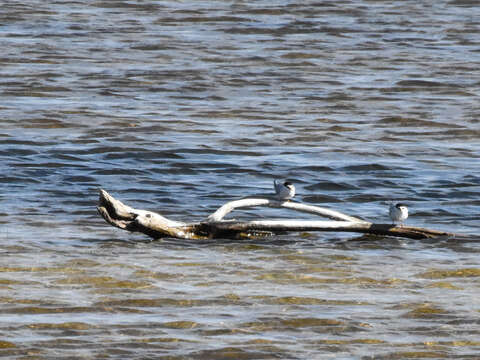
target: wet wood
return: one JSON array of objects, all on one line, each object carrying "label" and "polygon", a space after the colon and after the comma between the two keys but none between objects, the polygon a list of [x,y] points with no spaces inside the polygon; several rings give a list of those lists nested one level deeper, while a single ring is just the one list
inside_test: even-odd
[{"label": "wet wood", "polygon": [[[187,223],[170,220],[154,212],[136,209],[126,205],[101,189],[97,209],[106,222],[113,226],[124,230],[143,233],[153,238],[173,237],[183,239],[203,239],[253,237],[260,235],[297,231],[321,231],[361,233],[417,239],[441,237],[454,237],[456,234],[429,229],[405,226],[396,226],[389,224],[376,224],[332,210],[291,201],[281,202],[277,200],[264,198],[249,198],[228,202],[203,221],[192,223]],[[335,220],[260,220],[250,221],[222,220],[226,215],[235,209],[256,206],[280,207],[319,215]]]}]

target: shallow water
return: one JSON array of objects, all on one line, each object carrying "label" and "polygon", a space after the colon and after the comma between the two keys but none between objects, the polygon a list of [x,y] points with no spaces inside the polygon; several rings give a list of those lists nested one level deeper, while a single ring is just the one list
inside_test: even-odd
[{"label": "shallow water", "polygon": [[[236,2],[102,1],[50,2],[8,1],[1,12],[0,102],[0,357],[32,359],[45,358],[291,359],[332,358],[338,359],[475,358],[480,353],[479,251],[480,140],[478,4],[465,0],[426,2],[412,1]],[[169,239],[157,241],[109,227],[97,214],[95,207],[100,186],[131,206],[157,211],[170,218],[187,221],[203,219],[229,199],[271,192],[273,178],[289,178],[297,188],[297,200],[329,207],[377,222],[388,222],[387,209],[391,199],[408,203],[411,211],[407,224],[473,235],[469,242],[452,239],[420,241],[330,233],[293,233],[259,241],[194,242]],[[273,208],[234,212],[236,218],[293,216]]]}]

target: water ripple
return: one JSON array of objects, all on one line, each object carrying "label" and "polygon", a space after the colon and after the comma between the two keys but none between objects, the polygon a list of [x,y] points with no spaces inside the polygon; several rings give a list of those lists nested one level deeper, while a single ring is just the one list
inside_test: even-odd
[{"label": "water ripple", "polygon": [[[272,194],[274,177],[295,182],[298,200],[333,208],[376,222],[388,222],[389,201],[407,201],[410,211],[408,224],[478,235],[479,173],[478,41],[474,0],[453,0],[430,3],[397,1],[377,2],[350,0],[339,2],[152,2],[112,1],[40,2],[31,0],[2,4],[0,104],[0,224],[0,303],[0,355],[8,358],[68,356],[134,358],[165,357],[173,358],[376,358],[475,357],[478,353],[478,331],[471,330],[477,317],[478,244],[451,239],[412,241],[366,235],[309,233],[284,234],[262,241],[154,241],[107,226],[95,211],[98,188],[103,187],[131,206],[157,211],[176,220],[195,221],[206,217],[225,201],[250,195]],[[234,218],[291,217],[287,211],[267,208],[234,212]]]}]

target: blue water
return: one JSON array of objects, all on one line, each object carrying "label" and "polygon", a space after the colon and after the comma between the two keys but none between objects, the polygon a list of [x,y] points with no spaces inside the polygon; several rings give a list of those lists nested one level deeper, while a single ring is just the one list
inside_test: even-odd
[{"label": "blue water", "polygon": [[[0,102],[0,355],[6,358],[206,358],[210,359],[331,358],[471,358],[480,352],[477,329],[480,267],[478,261],[480,153],[477,4],[460,0],[425,3],[416,1],[268,2],[159,2],[155,1],[81,2],[71,3],[30,1],[5,3],[1,17]],[[389,201],[407,202],[411,214],[406,224],[471,235],[470,240],[444,239],[422,241],[330,233],[289,233],[258,241],[223,240],[200,242],[171,239],[157,241],[111,227],[95,212],[100,187],[132,207],[156,211],[174,220],[199,221],[227,201],[249,195],[271,193],[274,178],[291,180],[297,188],[297,201],[328,207],[375,222],[387,222]],[[229,218],[306,217],[283,210],[261,208],[235,212]]]}]

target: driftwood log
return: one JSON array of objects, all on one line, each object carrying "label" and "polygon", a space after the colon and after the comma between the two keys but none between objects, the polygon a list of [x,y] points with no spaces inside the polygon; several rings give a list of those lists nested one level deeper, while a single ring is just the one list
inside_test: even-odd
[{"label": "driftwood log", "polygon": [[[290,231],[319,231],[348,232],[389,236],[417,239],[444,237],[456,237],[456,234],[423,228],[404,226],[397,226],[390,224],[376,224],[332,210],[324,208],[291,201],[282,202],[272,198],[248,198],[232,201],[225,204],[203,221],[191,223],[187,223],[170,220],[154,212],[135,209],[124,204],[101,189],[99,199],[98,210],[107,223],[119,228],[134,232],[140,232],[157,239],[167,237],[186,239],[244,238],[260,238],[268,235]],[[248,221],[224,220],[225,216],[236,208],[254,207],[255,206],[280,207],[322,216],[333,220],[262,220]]]}]

